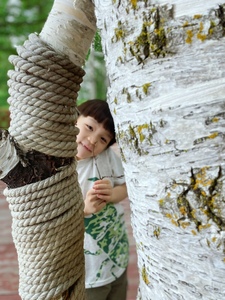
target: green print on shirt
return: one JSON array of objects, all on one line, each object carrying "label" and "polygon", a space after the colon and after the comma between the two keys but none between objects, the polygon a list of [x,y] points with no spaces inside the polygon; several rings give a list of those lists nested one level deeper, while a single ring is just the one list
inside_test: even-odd
[{"label": "green print on shirt", "polygon": [[96,177],[92,177],[94,178],[89,178],[88,181],[93,181],[94,182],[100,179]]},{"label": "green print on shirt", "polygon": [[[126,268],[128,263],[128,247],[129,249],[128,239],[125,231],[124,230],[122,217],[124,215],[118,215],[117,211],[113,204],[107,204],[103,210],[89,218],[85,218],[85,229],[86,233],[91,235],[93,239],[97,241],[98,246],[106,253],[107,253],[112,261],[117,265],[123,268]],[[87,179],[90,181],[95,181],[99,178],[95,177]],[[92,255],[99,255],[99,253],[92,253]],[[86,254],[91,253],[85,249]]]}]

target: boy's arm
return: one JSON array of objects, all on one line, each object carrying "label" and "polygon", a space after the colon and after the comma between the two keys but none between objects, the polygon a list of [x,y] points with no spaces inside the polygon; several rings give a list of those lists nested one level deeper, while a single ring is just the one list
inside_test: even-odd
[{"label": "boy's arm", "polygon": [[124,184],[116,186],[112,189],[111,201],[109,202],[116,203],[117,203],[123,200],[128,196],[127,194],[127,190],[126,183],[124,183]]}]

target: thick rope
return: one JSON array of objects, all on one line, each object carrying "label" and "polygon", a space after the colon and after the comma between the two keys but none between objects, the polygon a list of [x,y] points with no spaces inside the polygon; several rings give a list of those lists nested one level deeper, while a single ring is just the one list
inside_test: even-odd
[{"label": "thick rope", "polygon": [[9,60],[15,67],[16,71],[9,71],[8,74],[10,78],[8,82],[10,96],[8,100],[10,107],[11,121],[9,131],[12,136],[22,145],[27,149],[32,149],[50,155],[61,157],[74,157],[76,154],[76,140],[77,130],[74,125],[77,117],[76,112],[76,101],[77,95],[84,72],[81,68],[76,66],[67,59],[49,48],[41,41],[37,35],[31,34],[23,46],[17,47],[18,56],[10,56]]},{"label": "thick rope", "polygon": [[[12,235],[18,255],[19,271],[19,294],[23,300],[56,300],[65,299],[61,296],[66,294],[71,286],[75,287],[70,292],[69,299],[80,300],[84,299],[84,265],[83,242],[84,233],[83,214],[83,200],[77,178],[76,163],[62,168],[53,176],[38,182],[13,189],[5,189],[4,193],[7,198],[12,217]],[[76,157],[76,136],[78,132],[74,125],[77,117],[76,112],[76,98],[84,72],[81,68],[77,67],[66,58],[56,53],[41,41],[37,35],[31,34],[23,46],[18,47],[18,56],[11,56],[10,61],[15,67],[15,71],[9,71],[9,84],[11,121],[9,131],[11,135],[21,147],[27,150],[35,150],[51,156],[64,157]]]},{"label": "thick rope", "polygon": [[[16,189],[5,189],[4,192],[8,200],[13,219],[12,226],[12,233],[18,255],[18,259],[20,267],[20,294],[22,298],[26,300],[41,299],[51,299],[60,292],[67,290],[72,284],[78,280],[82,273],[83,265],[83,250],[83,227],[81,221],[83,217],[83,201],[75,201],[74,195],[79,194],[79,189],[76,185],[77,180],[74,165],[65,167],[65,168],[54,176],[42,181]],[[79,291],[82,292],[82,285]]]}]

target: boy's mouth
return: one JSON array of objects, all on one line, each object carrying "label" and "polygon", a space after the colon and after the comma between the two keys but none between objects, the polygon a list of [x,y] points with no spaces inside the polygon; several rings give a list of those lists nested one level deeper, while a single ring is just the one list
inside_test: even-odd
[{"label": "boy's mouth", "polygon": [[81,143],[82,146],[88,151],[92,153],[93,152],[92,149],[91,149],[87,146],[85,144]]}]

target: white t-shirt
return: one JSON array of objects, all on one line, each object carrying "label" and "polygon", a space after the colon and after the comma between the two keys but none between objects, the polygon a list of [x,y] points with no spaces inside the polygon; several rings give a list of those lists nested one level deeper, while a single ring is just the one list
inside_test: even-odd
[{"label": "white t-shirt", "polygon": [[[120,277],[127,267],[129,255],[129,249],[128,238],[125,223],[123,206],[119,203],[115,204],[107,204],[105,208],[96,214],[93,214],[84,218],[85,224],[84,252],[85,256],[85,269],[86,273],[85,278],[85,288],[92,288],[102,286],[112,282],[117,278]],[[85,199],[87,191],[92,188],[94,181],[106,176],[111,182],[113,187],[117,185],[122,185],[125,181],[124,176],[121,178],[115,178],[124,175],[122,164],[120,159],[110,147],[94,158],[90,158],[78,161],[77,164],[78,179],[80,184],[84,199]]]}]

